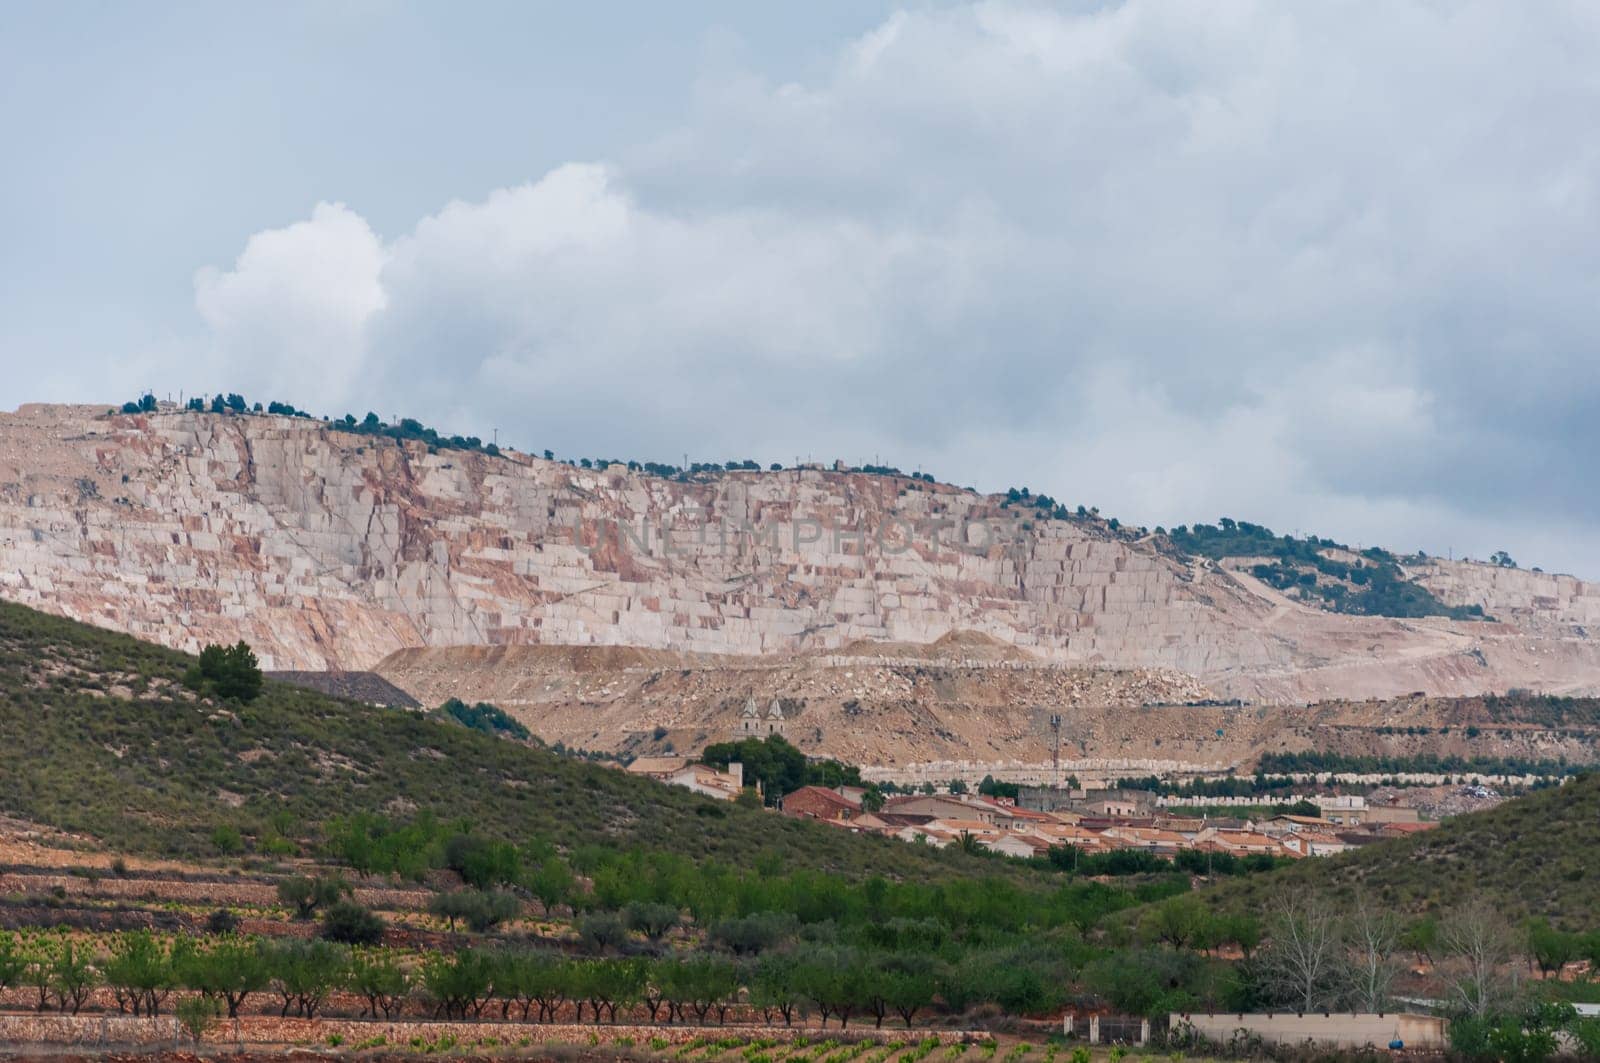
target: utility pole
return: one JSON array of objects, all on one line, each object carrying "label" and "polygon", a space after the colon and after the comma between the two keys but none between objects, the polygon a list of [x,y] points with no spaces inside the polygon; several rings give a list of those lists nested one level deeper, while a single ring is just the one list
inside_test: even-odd
[{"label": "utility pole", "polygon": [[1061,714],[1050,714],[1049,721],[1053,736],[1052,751],[1052,788],[1058,791],[1061,787],[1059,756],[1060,748],[1060,735],[1062,720]]}]

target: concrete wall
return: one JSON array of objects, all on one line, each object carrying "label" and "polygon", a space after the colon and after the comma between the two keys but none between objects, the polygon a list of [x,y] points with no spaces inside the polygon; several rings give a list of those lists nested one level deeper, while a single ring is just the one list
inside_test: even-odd
[{"label": "concrete wall", "polygon": [[1241,1032],[1275,1044],[1297,1044],[1306,1042],[1351,1047],[1370,1045],[1381,1048],[1398,1038],[1409,1048],[1444,1047],[1447,1042],[1447,1021],[1438,1017],[1413,1014],[1282,1014],[1173,1014],[1170,1018],[1173,1033],[1187,1029],[1211,1041],[1225,1044]]}]

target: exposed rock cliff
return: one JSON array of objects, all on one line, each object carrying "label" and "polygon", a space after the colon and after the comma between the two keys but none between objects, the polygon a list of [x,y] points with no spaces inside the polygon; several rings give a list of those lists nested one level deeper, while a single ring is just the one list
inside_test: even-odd
[{"label": "exposed rock cliff", "polygon": [[1266,700],[1495,689],[1600,690],[1600,588],[1575,579],[1437,562],[1422,577],[1444,599],[1481,599],[1498,623],[1346,617],[1296,604],[1240,572],[1172,556],[1094,523],[1024,519],[997,499],[903,478],[815,470],[729,473],[688,485],[619,469],[595,472],[515,454],[497,457],[354,435],[302,418],[182,413],[107,416],[104,407],[28,406],[0,418],[0,595],[192,650],[205,641],[247,638],[272,669],[371,668],[400,648],[532,644],[616,645],[700,653],[758,655],[843,649],[864,640],[927,644],[955,632],[980,632],[1039,662],[1189,672],[1216,694]]}]

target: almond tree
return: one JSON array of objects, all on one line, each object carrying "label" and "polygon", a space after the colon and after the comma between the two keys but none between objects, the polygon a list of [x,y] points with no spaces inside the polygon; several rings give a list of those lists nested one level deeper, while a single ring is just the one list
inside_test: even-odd
[{"label": "almond tree", "polygon": [[120,1011],[131,1007],[134,1015],[159,1016],[161,1006],[174,987],[175,977],[172,949],[167,943],[146,929],[124,933],[112,944],[111,955],[104,967],[105,978],[115,992]]},{"label": "almond tree", "polygon": [[488,954],[465,950],[453,955],[435,954],[425,960],[422,968],[421,981],[426,993],[435,1004],[435,1016],[464,1020],[480,1017],[493,989],[493,966]]},{"label": "almond tree", "polygon": [[376,1019],[381,1011],[384,1019],[392,1019],[398,1011],[410,989],[410,975],[388,950],[359,950],[353,957],[349,973],[348,985],[351,990],[360,994],[366,1001],[364,1014]]},{"label": "almond tree", "polygon": [[52,990],[57,999],[59,1010],[77,1015],[100,980],[100,973],[94,962],[94,958],[85,946],[68,940],[63,942],[53,959],[51,976]]},{"label": "almond tree", "polygon": [[253,940],[228,939],[216,942],[204,949],[193,952],[181,966],[178,975],[185,985],[200,992],[203,997],[224,1004],[228,1018],[238,1017],[240,1007],[249,995],[265,989],[271,980],[270,958],[261,943]]},{"label": "almond tree", "polygon": [[346,982],[348,967],[348,953],[337,945],[321,940],[308,941],[295,939],[282,942],[271,949],[268,962],[272,970],[272,983],[282,1003],[280,1017],[287,1017],[292,1006],[297,1017],[314,1018],[330,993]]},{"label": "almond tree", "polygon": [[37,999],[36,1010],[43,1012],[48,1008],[51,988],[51,971],[58,944],[56,940],[43,936],[39,931],[33,931],[24,940],[24,965],[21,972],[21,982],[32,989]]},{"label": "almond tree", "polygon": [[798,962],[792,952],[770,951],[763,954],[749,966],[746,978],[752,1004],[760,1008],[770,1024],[773,1010],[781,1015],[785,1026],[792,1026],[799,1004],[799,995],[795,985]]},{"label": "almond tree", "polygon": [[0,932],[0,991],[17,984],[28,966],[28,959],[25,951],[19,946],[17,938],[12,932]]}]

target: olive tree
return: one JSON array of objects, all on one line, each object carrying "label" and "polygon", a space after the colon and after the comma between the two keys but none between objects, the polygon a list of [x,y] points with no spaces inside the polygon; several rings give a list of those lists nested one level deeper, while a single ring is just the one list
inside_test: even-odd
[{"label": "olive tree", "polygon": [[322,877],[293,876],[279,881],[277,885],[277,895],[280,902],[294,909],[297,918],[304,920],[311,918],[319,908],[330,906],[352,892],[349,884],[339,877]]},{"label": "olive tree", "polygon": [[681,919],[679,909],[674,905],[641,901],[630,902],[624,911],[624,916],[629,928],[642,934],[653,943],[657,943],[676,927]]}]

